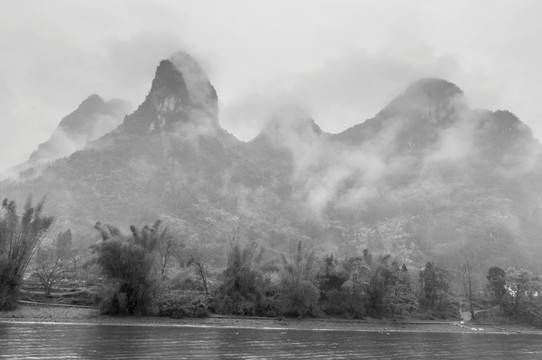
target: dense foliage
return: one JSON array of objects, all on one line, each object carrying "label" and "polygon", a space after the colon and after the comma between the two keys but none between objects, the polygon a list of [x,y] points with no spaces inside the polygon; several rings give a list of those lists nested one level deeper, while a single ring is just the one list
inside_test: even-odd
[{"label": "dense foliage", "polygon": [[15,202],[5,199],[2,204],[2,208],[0,214],[0,310],[7,310],[15,307],[18,296],[19,288],[25,271],[39,243],[45,236],[53,222],[53,218],[42,215],[44,200],[42,200],[34,207],[30,197],[26,202],[22,216],[18,214]]},{"label": "dense foliage", "polygon": [[158,247],[159,233],[159,221],[150,228],[146,226],[140,231],[134,226],[130,226],[131,236],[123,236],[119,229],[109,225],[96,224],[96,229],[100,232],[102,240],[94,249],[96,256],[96,261],[100,266],[103,274],[108,280],[102,291],[100,306],[103,313],[114,315],[141,315],[150,313],[150,309],[156,277],[155,266],[155,251]]},{"label": "dense foliage", "polygon": [[217,292],[221,299],[223,310],[234,314],[243,315],[254,315],[258,314],[258,310],[262,303],[262,287],[263,279],[261,273],[256,270],[256,266],[261,258],[260,256],[256,255],[257,245],[253,243],[243,248],[238,242],[234,242],[228,255],[228,260],[226,269],[223,274],[223,281]]},{"label": "dense foliage", "polygon": [[[135,315],[152,314],[174,318],[207,316],[211,313],[257,316],[321,317],[326,316],[361,319],[368,317],[411,318],[458,318],[458,309],[467,309],[475,320],[482,321],[495,312],[491,306],[498,306],[504,315],[542,325],[541,277],[526,270],[510,268],[506,271],[497,266],[490,267],[482,284],[478,275],[483,266],[469,267],[468,293],[465,286],[465,261],[457,261],[456,268],[445,266],[437,261],[427,261],[415,280],[407,266],[392,255],[374,254],[367,249],[348,257],[332,255],[315,256],[314,244],[309,240],[298,240],[289,254],[279,253],[256,242],[243,242],[236,235],[230,244],[223,267],[215,267],[213,261],[221,257],[215,248],[201,245],[197,239],[179,237],[178,229],[169,230],[160,220],[141,229],[131,225],[128,236],[115,227],[98,223],[94,226],[102,240],[92,247],[94,257],[90,264],[95,263],[100,271],[98,302],[103,313],[114,315]],[[34,262],[34,271],[48,295],[64,271],[71,268],[72,231],[61,231],[52,244],[40,247]],[[9,209],[9,203],[5,202],[5,211]],[[85,271],[91,271],[86,263]]]},{"label": "dense foliage", "polygon": [[390,256],[379,256],[373,263],[373,255],[366,249],[362,255],[341,260],[330,254],[317,259],[307,245],[299,241],[290,259],[283,255],[279,260],[272,259],[259,266],[261,255],[255,256],[257,247],[253,244],[242,247],[237,243],[233,244],[228,257],[228,265],[222,276],[222,283],[215,293],[220,306],[219,311],[243,315],[278,316],[319,316],[323,314],[359,319],[369,316],[408,316],[419,309],[413,283],[407,268],[404,264],[400,267],[397,261],[390,261]]},{"label": "dense foliage", "polygon": [[[504,275],[506,293],[499,299],[508,315],[526,320],[534,323],[539,326],[542,326],[542,278],[538,275],[534,274],[528,270],[522,269],[508,268]],[[495,285],[495,280],[490,286],[495,289],[496,295],[502,294],[502,289],[499,282]],[[496,272],[500,276],[503,272],[494,270],[487,275],[494,276]]]}]

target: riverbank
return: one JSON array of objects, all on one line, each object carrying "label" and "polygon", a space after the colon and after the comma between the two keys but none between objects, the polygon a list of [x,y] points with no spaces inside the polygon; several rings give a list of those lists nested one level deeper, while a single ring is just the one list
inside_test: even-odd
[{"label": "riverbank", "polygon": [[522,325],[509,324],[505,325],[477,325],[452,321],[391,321],[370,319],[366,320],[316,319],[311,318],[301,319],[294,319],[284,318],[280,319],[225,316],[216,315],[208,318],[190,318],[174,319],[150,316],[138,317],[113,317],[99,314],[98,309],[77,307],[22,304],[14,311],[0,312],[0,322],[47,322],[93,324],[128,326],[182,326],[234,328],[273,329],[304,330],[356,331],[389,332],[424,332],[447,333],[491,333],[522,334],[537,334],[542,335],[542,331],[535,328]]}]

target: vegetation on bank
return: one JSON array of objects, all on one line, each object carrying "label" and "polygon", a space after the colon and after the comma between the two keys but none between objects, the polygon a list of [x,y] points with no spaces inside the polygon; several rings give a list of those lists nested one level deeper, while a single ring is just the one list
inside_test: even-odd
[{"label": "vegetation on bank", "polygon": [[33,256],[38,244],[44,238],[54,219],[53,218],[42,215],[44,200],[42,200],[34,207],[30,197],[26,203],[22,215],[18,214],[15,202],[4,198],[0,215],[0,310],[8,310],[16,307],[20,286],[27,267]]},{"label": "vegetation on bank", "polygon": [[[310,242],[299,240],[289,254],[279,253],[261,244],[242,240],[238,234],[234,235],[222,262],[217,261],[221,256],[215,249],[197,241],[191,241],[175,236],[161,220],[140,229],[132,225],[128,234],[113,225],[97,223],[94,228],[100,239],[90,247],[75,246],[70,230],[60,231],[54,239],[37,247],[54,220],[42,215],[43,201],[35,207],[28,201],[21,217],[17,213],[15,203],[4,200],[0,221],[0,309],[5,310],[15,307],[25,270],[29,276],[25,283],[32,283],[41,288],[46,299],[54,296],[80,304],[98,304],[102,313],[113,315],[157,315],[175,318],[186,317],[203,317],[211,313],[274,317],[316,317],[327,316],[354,319],[369,317],[406,318],[458,318],[460,307],[471,312],[473,318],[484,318],[480,309],[498,306],[505,316],[530,320],[542,318],[542,279],[529,271],[491,266],[484,276],[471,251],[462,257],[455,268],[445,262],[427,261],[421,270],[406,264],[389,254],[375,254],[367,249],[347,257],[316,254]],[[54,292],[62,284],[69,284],[71,289],[60,295]],[[27,291],[25,296],[36,296],[36,291]]]}]

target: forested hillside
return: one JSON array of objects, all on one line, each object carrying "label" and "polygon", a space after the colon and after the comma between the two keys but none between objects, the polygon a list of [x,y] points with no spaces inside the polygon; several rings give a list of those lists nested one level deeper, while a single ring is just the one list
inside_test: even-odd
[{"label": "forested hillside", "polygon": [[[227,249],[234,229],[244,241],[258,243],[272,253],[291,253],[300,240],[320,254],[361,254],[365,248],[374,253],[390,254],[409,266],[422,268],[428,259],[453,259],[475,244],[482,257],[495,266],[526,266],[539,271],[542,253],[540,200],[542,179],[540,145],[533,137],[529,128],[509,111],[470,110],[467,98],[457,86],[441,79],[425,79],[413,84],[374,117],[338,134],[324,133],[309,115],[298,109],[288,109],[269,115],[269,121],[256,138],[248,142],[240,141],[220,126],[217,94],[199,64],[187,54],[179,53],[160,63],[146,100],[117,127],[66,157],[24,171],[0,183],[0,194],[21,203],[32,193],[36,198],[46,195],[49,213],[57,218],[57,227],[85,233],[98,221],[124,226],[146,224],[160,218],[182,237]],[[41,145],[29,160],[37,158],[47,145]]]}]

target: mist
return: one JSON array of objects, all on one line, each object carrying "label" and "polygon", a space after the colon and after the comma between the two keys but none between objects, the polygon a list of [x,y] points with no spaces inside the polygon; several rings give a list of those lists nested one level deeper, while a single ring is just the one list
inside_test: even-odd
[{"label": "mist", "polygon": [[[272,357],[276,350],[286,357],[402,357],[450,353],[450,348],[504,359],[513,353],[536,353],[535,327],[542,327],[542,153],[542,112],[539,98],[542,91],[542,1],[444,0],[271,0],[114,0],[23,0],[3,5],[0,20],[0,170],[0,322],[1,348],[14,355],[101,354],[132,358],[156,352],[173,358],[183,353],[199,356]],[[143,326],[124,326],[115,334],[104,333],[111,326],[77,326],[88,323],[110,325],[120,322]],[[514,335],[512,341],[495,344],[483,340],[498,334]],[[368,348],[358,337],[390,339]],[[269,332],[265,338],[250,335],[256,327]],[[184,324],[203,327],[182,336]],[[153,339],[148,329],[165,324]],[[107,346],[112,334],[119,346]],[[144,336],[145,347],[133,343]]]},{"label": "mist", "polygon": [[[468,94],[473,108],[511,109],[532,128],[536,137],[541,132],[538,120],[542,115],[536,104],[542,77],[539,65],[542,54],[536,35],[541,26],[537,16],[539,3],[527,0],[517,7],[504,2],[441,2],[437,5],[422,0],[413,5],[387,1],[376,4],[360,1],[342,1],[339,6],[323,1],[301,2],[294,6],[284,1],[256,5],[240,0],[227,5],[216,1],[184,1],[180,4],[120,1],[113,4],[57,1],[47,5],[37,1],[28,1],[23,4],[10,4],[2,14],[0,43],[7,51],[0,61],[0,117],[4,130],[14,134],[1,145],[0,170],[24,161],[37,145],[50,137],[61,118],[72,111],[81,100],[93,93],[109,98],[120,97],[134,104],[142,103],[157,62],[180,50],[187,50],[197,58],[220,95],[221,124],[240,139],[249,140],[257,135],[272,110],[293,103],[311,114],[325,132],[336,133],[372,117],[409,83],[423,77],[441,77],[459,85]],[[502,26],[516,23],[523,26]],[[515,71],[504,71],[512,66]]]}]

